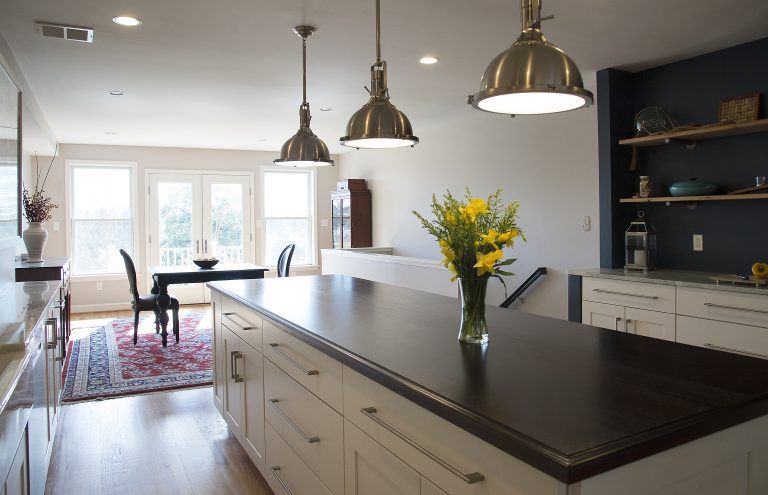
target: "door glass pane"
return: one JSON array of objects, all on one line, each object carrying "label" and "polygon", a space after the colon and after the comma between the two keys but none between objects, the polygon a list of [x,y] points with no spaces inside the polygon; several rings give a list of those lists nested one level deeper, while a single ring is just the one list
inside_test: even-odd
[{"label": "door glass pane", "polygon": [[222,263],[242,263],[244,259],[243,216],[243,186],[239,184],[211,184],[210,189],[211,228],[210,237],[211,241],[208,247],[208,256],[213,256],[220,259]]},{"label": "door glass pane", "polygon": [[159,182],[157,188],[159,219],[159,229],[160,265],[165,266],[190,265],[194,256],[192,214],[193,188],[191,183],[185,183]]},{"label": "door glass pane", "polygon": [[295,250],[292,259],[292,265],[308,264],[311,263],[311,255],[308,243],[309,220],[306,218],[301,219],[266,219],[266,247],[265,260],[267,265],[272,266],[276,265],[280,252],[285,248],[287,244],[295,243]]}]

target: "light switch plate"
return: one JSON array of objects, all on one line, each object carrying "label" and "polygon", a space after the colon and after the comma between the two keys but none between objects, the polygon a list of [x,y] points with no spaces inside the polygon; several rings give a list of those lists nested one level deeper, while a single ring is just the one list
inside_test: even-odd
[{"label": "light switch plate", "polygon": [[693,237],[693,251],[695,251],[699,252],[703,251],[703,235],[699,234],[694,234]]},{"label": "light switch plate", "polygon": [[589,216],[584,216],[583,219],[582,227],[584,231],[590,231],[591,229],[591,217]]},{"label": "light switch plate", "polygon": [[328,227],[329,224],[328,219],[324,218],[323,217],[320,221],[320,226],[323,227]]}]

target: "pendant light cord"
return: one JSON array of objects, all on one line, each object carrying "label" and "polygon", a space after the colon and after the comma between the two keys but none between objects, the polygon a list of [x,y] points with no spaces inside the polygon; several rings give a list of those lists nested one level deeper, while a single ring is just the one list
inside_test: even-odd
[{"label": "pendant light cord", "polygon": [[381,46],[380,29],[380,0],[376,0],[376,65],[380,64],[381,60],[381,49],[380,44]]}]

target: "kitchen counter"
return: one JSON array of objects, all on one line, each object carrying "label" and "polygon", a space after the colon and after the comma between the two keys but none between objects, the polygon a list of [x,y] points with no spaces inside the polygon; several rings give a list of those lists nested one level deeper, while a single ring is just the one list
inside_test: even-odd
[{"label": "kitchen counter", "polygon": [[452,298],[339,275],[210,283],[214,290],[253,309],[281,325],[289,333],[349,367],[561,482],[574,483],[768,414],[768,361],[750,358],[601,329],[496,307],[486,307],[491,339],[487,346],[465,346],[456,341],[460,314],[458,301]]},{"label": "kitchen counter", "polygon": [[28,357],[34,350],[32,345],[33,337],[32,333],[42,317],[47,306],[59,289],[59,282],[25,282],[23,283],[12,283],[0,291],[0,352],[0,415],[5,409],[25,366]]},{"label": "kitchen counter", "polygon": [[733,292],[752,293],[764,295],[768,295],[768,285],[757,287],[753,284],[733,284],[729,282],[716,283],[711,277],[724,275],[721,273],[717,273],[677,270],[664,269],[652,270],[645,274],[639,271],[632,271],[625,273],[623,269],[604,269],[580,269],[568,270],[568,275],[609,279],[677,286],[719,290]]}]

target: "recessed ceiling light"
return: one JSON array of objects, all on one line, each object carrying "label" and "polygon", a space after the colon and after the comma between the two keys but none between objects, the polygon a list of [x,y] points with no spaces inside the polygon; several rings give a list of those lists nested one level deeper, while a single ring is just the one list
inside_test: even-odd
[{"label": "recessed ceiling light", "polygon": [[123,91],[113,90],[114,91],[109,91],[108,94],[114,96],[123,96],[125,93]]},{"label": "recessed ceiling light", "polygon": [[333,110],[333,108],[331,107],[321,107],[319,110],[323,112],[329,112]]},{"label": "recessed ceiling light", "polygon": [[419,60],[420,64],[429,65],[435,64],[440,60],[436,57],[432,56],[425,56],[421,58]]},{"label": "recessed ceiling light", "polygon": [[112,19],[115,23],[120,25],[127,26],[137,26],[142,24],[142,21],[140,19],[128,16],[117,16]]},{"label": "recessed ceiling light", "polygon": [[105,134],[110,135],[116,135],[117,133],[118,132],[110,131],[106,131]]}]

